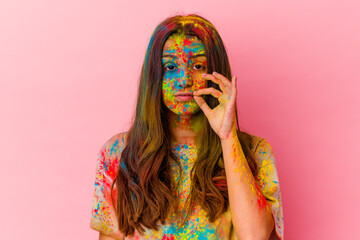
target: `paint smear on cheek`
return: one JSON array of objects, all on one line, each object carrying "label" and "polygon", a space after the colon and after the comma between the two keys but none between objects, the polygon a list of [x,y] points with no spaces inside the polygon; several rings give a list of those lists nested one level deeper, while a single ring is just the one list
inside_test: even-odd
[{"label": "paint smear on cheek", "polygon": [[163,81],[162,90],[163,96],[163,100],[165,104],[165,105],[169,107],[169,109],[171,109],[175,106],[173,106],[173,101],[174,103],[175,99],[173,95],[173,91],[170,78],[169,77],[165,77],[165,79]]},{"label": "paint smear on cheek", "polygon": [[205,79],[204,78],[200,76],[196,76],[196,78],[194,82],[194,86],[195,84],[194,88],[197,90],[200,89],[205,88],[207,87],[207,83]]}]

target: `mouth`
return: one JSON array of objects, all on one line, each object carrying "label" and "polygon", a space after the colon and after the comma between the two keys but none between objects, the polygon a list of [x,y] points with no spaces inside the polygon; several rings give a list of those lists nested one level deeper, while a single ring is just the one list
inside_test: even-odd
[{"label": "mouth", "polygon": [[192,92],[189,92],[185,93],[178,93],[174,96],[178,99],[176,100],[183,101],[189,101],[193,99],[193,94]]},{"label": "mouth", "polygon": [[187,93],[179,93],[174,96],[193,96],[193,93],[191,92]]}]

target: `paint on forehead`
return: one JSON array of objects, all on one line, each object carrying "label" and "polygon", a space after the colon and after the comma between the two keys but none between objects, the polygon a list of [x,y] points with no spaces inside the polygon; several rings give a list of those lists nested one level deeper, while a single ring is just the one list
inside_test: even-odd
[{"label": "paint on forehead", "polygon": [[168,54],[174,55],[178,54],[181,59],[182,57],[184,61],[187,61],[189,57],[190,57],[196,54],[205,54],[205,48],[204,44],[202,44],[200,39],[195,36],[193,36],[182,34],[176,33],[171,35],[170,35],[164,47],[163,54],[163,55]]}]

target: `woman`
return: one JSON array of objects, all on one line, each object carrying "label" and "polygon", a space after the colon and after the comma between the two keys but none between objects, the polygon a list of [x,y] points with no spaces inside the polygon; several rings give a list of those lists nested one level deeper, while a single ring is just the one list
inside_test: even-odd
[{"label": "woman", "polygon": [[129,131],[116,134],[106,141],[99,153],[97,164],[94,199],[91,222],[91,228],[100,232],[100,239],[283,239],[283,220],[281,198],[275,162],[270,145],[265,139],[240,131],[236,117],[236,77],[232,77],[228,58],[222,41],[214,26],[207,20],[197,15],[170,17],[158,25],[151,38],[146,54],[140,80],[135,118]]}]

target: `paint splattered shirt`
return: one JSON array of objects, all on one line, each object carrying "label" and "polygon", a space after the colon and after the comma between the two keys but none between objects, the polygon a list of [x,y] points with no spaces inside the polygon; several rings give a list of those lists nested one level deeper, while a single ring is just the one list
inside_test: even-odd
[{"label": "paint splattered shirt", "polygon": [[[117,228],[118,224],[113,206],[111,205],[110,194],[111,184],[116,175],[117,169],[119,165],[118,157],[125,146],[126,133],[119,133],[110,138],[102,147],[99,152],[96,167],[95,187],[90,226],[93,229],[116,239],[121,239],[120,233]],[[213,240],[217,239],[236,240],[237,237],[231,221],[230,209],[226,212],[212,224],[208,221],[203,210],[196,204],[191,216],[184,227],[177,231],[177,224],[181,220],[174,216],[167,220],[165,225],[161,226],[158,231],[147,229],[145,233],[141,236],[136,230],[134,236],[125,238],[127,240],[154,239],[164,240],[187,239],[209,239]],[[253,147],[252,151],[260,168],[259,172],[255,178],[260,189],[271,208],[271,211],[275,221],[275,228],[271,235],[270,239],[283,239],[283,233],[284,229],[283,222],[282,202],[279,183],[275,161],[270,144],[263,138],[252,135]],[[191,183],[190,176],[190,171],[197,155],[197,144],[183,144],[172,141],[172,150],[176,157],[180,160],[183,171],[181,178],[180,177],[178,166],[173,162],[172,169],[175,180],[181,182],[177,195],[180,199],[180,207],[184,207],[185,200],[188,196]]]}]

